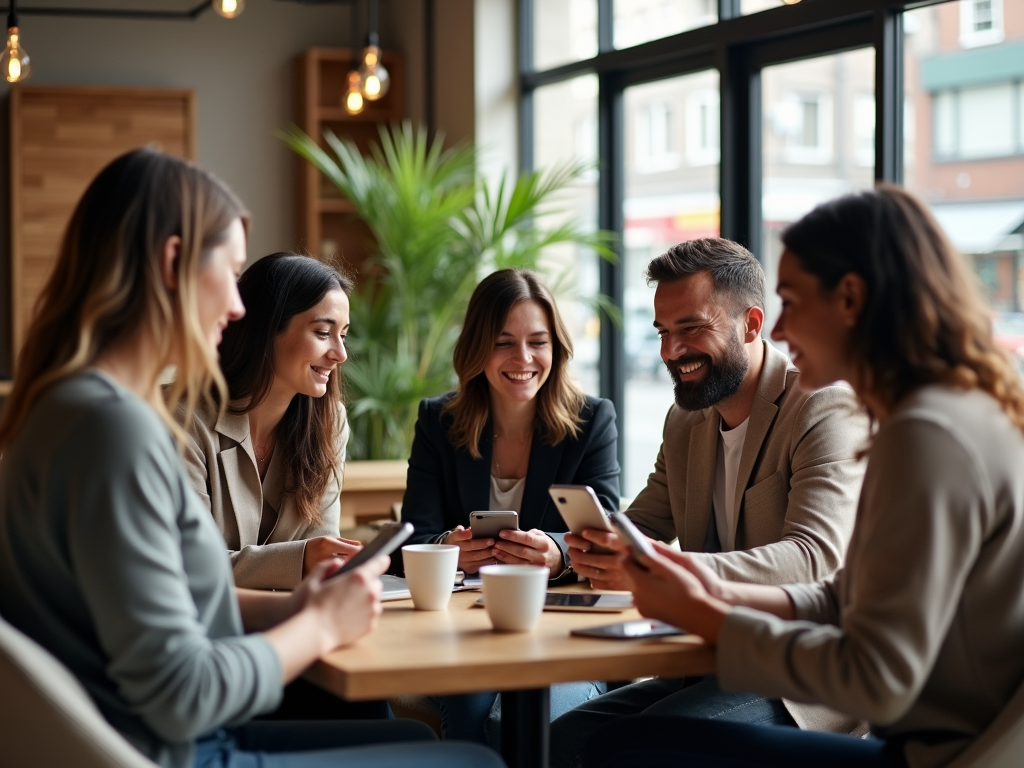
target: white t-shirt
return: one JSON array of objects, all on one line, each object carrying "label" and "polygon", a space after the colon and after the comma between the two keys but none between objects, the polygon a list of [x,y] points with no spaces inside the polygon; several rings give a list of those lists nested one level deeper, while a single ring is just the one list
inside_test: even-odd
[{"label": "white t-shirt", "polygon": [[489,502],[489,509],[493,511],[500,510],[510,510],[520,513],[525,484],[525,477],[518,480],[498,478],[492,475]]},{"label": "white t-shirt", "polygon": [[713,495],[713,507],[720,546],[723,552],[733,551],[735,545],[734,534],[736,523],[736,484],[741,455],[750,417],[732,430],[724,430],[724,422],[721,423],[718,444],[715,485]]}]

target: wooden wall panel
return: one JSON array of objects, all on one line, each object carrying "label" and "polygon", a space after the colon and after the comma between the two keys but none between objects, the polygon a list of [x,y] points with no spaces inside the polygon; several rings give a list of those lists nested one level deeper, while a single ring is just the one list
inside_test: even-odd
[{"label": "wooden wall panel", "polygon": [[165,152],[190,159],[195,159],[195,96],[192,90],[66,87],[16,85],[11,87],[10,116],[11,165],[12,301],[13,349],[16,357],[40,293],[53,268],[63,233],[74,207],[90,182],[105,165],[125,151],[152,144]]}]

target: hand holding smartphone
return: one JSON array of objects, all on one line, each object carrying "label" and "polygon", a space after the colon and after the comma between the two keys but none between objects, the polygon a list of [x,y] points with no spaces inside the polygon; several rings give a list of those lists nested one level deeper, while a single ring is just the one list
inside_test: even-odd
[{"label": "hand holding smartphone", "polygon": [[502,530],[518,530],[518,513],[514,511],[475,511],[470,513],[470,525],[473,539],[490,538],[497,540]]},{"label": "hand holding smartphone", "polygon": [[656,553],[648,538],[641,533],[627,516],[621,512],[613,512],[610,517],[613,525],[629,545],[633,561],[642,569],[647,570],[647,566],[643,562],[643,557],[653,557]]},{"label": "hand holding smartphone", "polygon": [[406,522],[401,524],[390,525],[383,527],[376,537],[350,559],[337,571],[328,578],[334,578],[357,568],[378,555],[389,555],[408,539],[415,529],[410,523]]},{"label": "hand holding smartphone", "polygon": [[[614,532],[596,494],[591,487],[579,485],[551,485],[548,492],[572,534],[582,536],[582,531],[589,528],[611,532]],[[597,553],[609,553],[609,549],[594,545],[592,552]]]}]

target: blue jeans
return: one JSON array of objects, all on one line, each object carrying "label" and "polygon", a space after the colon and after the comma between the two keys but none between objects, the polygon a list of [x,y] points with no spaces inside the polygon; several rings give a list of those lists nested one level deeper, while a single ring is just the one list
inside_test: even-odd
[{"label": "blue jeans", "polygon": [[[442,732],[445,740],[471,741],[488,745],[495,749],[500,749],[501,698],[498,692],[478,693],[429,697],[441,712]],[[550,695],[550,717],[554,719],[580,705],[605,693],[607,686],[605,682],[580,682],[552,685]]]},{"label": "blue jeans", "polygon": [[799,730],[795,728],[722,721],[645,715],[622,718],[598,731],[587,743],[583,757],[583,768],[678,768],[684,764],[687,768],[882,768],[906,768],[907,764],[900,744],[870,737],[863,739],[847,735]]},{"label": "blue jeans", "polygon": [[256,721],[234,728],[219,729],[197,741],[194,768],[409,768],[504,768],[505,764],[493,751],[476,744],[438,743],[431,730],[424,724],[410,720],[376,721]]},{"label": "blue jeans", "polygon": [[702,678],[663,679],[657,678],[628,685],[591,700],[554,720],[551,727],[550,768],[567,768],[578,765],[588,739],[599,729],[629,715],[687,717],[705,720],[714,719],[738,722],[795,726],[794,722],[781,702],[746,693],[727,692],[720,688],[714,676]]}]

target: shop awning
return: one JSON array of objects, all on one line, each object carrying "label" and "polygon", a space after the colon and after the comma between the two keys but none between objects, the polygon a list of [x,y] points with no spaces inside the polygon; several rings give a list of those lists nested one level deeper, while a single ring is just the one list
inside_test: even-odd
[{"label": "shop awning", "polygon": [[[1002,200],[1004,201],[932,203],[930,208],[958,250],[967,254],[982,254],[1005,248],[1004,241],[1024,224],[1024,200]],[[1016,243],[1007,249],[1016,250],[1022,246]]]}]

